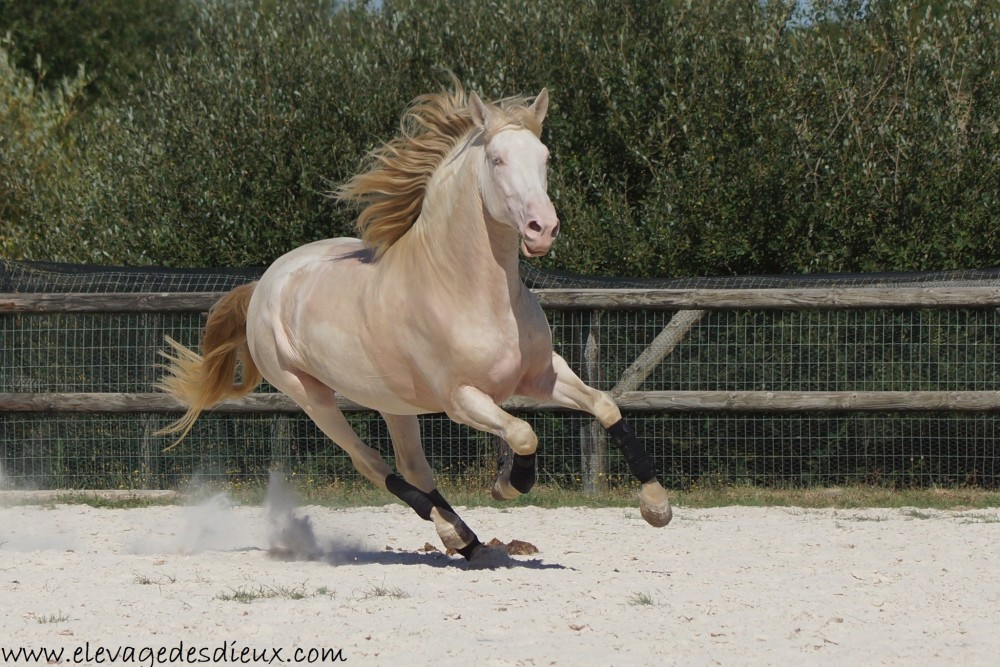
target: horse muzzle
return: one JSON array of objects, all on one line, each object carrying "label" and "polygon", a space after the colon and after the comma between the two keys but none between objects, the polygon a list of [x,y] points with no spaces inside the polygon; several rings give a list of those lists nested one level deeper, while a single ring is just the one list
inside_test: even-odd
[{"label": "horse muzzle", "polygon": [[528,257],[540,257],[548,253],[559,233],[560,223],[554,214],[550,216],[529,219],[525,225],[521,235],[521,249],[523,254]]},{"label": "horse muzzle", "polygon": [[521,246],[521,251],[524,256],[531,258],[540,257],[546,255],[553,245],[551,240],[545,244],[529,244],[527,240],[522,239]]}]

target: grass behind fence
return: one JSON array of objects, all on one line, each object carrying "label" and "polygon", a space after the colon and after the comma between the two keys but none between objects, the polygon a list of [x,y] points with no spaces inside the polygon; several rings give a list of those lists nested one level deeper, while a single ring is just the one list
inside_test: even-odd
[{"label": "grass behind fence", "polygon": [[[977,486],[988,489],[1000,488],[1000,457],[995,414],[909,414],[858,413],[843,415],[679,414],[664,416],[628,415],[642,440],[646,443],[667,486],[684,490],[702,485],[750,484],[764,488],[869,484],[889,488]],[[165,454],[166,440],[151,434],[168,419],[161,415],[4,415],[0,421],[0,434],[4,442],[4,484],[23,488],[130,489],[180,488],[198,483],[253,485],[265,479],[270,468],[282,469],[308,488],[359,480],[349,458],[301,415],[204,415],[183,444]],[[422,418],[428,457],[438,478],[487,489],[495,475],[500,444],[495,438],[455,424],[441,415]],[[569,490],[582,488],[584,470],[580,449],[580,434],[589,418],[562,413],[555,415],[526,415],[540,436],[538,463],[540,483]],[[353,416],[359,432],[392,463],[392,448],[379,416]],[[608,454],[598,489],[632,485],[622,457],[612,449]]]}]

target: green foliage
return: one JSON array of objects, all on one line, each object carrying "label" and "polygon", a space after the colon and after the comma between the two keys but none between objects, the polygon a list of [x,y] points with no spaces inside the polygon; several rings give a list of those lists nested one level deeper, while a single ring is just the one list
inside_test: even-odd
[{"label": "green foliage", "polygon": [[379,7],[322,0],[212,0],[192,4],[197,28],[193,47],[144,66],[145,87],[79,130],[88,159],[50,195],[55,203],[26,212],[46,241],[23,243],[23,254],[36,258],[181,265],[266,264],[294,246],[322,237],[351,233],[352,212],[333,206],[324,193],[359,167],[363,153],[391,137],[404,105],[417,94],[447,86],[447,69],[485,97],[534,92],[547,85],[554,96],[545,138],[553,153],[550,189],[566,231],[546,265],[583,272],[625,275],[693,275],[971,267],[995,264],[1000,244],[995,218],[1000,206],[1000,49],[1000,3],[967,1],[944,3],[873,1],[788,2],[628,2],[501,0],[385,0]]},{"label": "green foliage", "polygon": [[57,84],[61,79],[74,77],[82,65],[91,74],[87,90],[91,96],[114,96],[126,93],[129,86],[154,64],[159,50],[178,51],[189,45],[192,26],[190,4],[175,0],[0,0],[0,35],[8,34],[12,41],[11,58],[19,69],[32,72],[38,82]]},{"label": "green foliage", "polygon": [[48,201],[39,202],[47,190],[60,187],[70,173],[70,164],[75,148],[66,128],[73,118],[87,80],[81,72],[73,79],[64,79],[58,87],[48,90],[38,87],[30,76],[16,69],[11,62],[5,44],[0,44],[0,255],[18,256],[23,248],[36,246],[40,230],[28,224],[30,211],[47,206]]},{"label": "green foliage", "polygon": [[338,92],[343,74],[336,53],[320,48],[327,38],[324,7],[289,6],[269,14],[245,11],[225,3],[209,4],[201,18],[198,50],[162,63],[151,90],[134,99],[121,116],[88,137],[92,146],[100,146],[73,196],[86,211],[80,220],[105,254],[132,263],[244,265],[265,264],[301,242],[330,235],[331,206],[324,193],[329,187],[328,176],[337,174],[336,156],[326,148],[356,141],[349,137],[350,123],[339,122],[345,100]]}]

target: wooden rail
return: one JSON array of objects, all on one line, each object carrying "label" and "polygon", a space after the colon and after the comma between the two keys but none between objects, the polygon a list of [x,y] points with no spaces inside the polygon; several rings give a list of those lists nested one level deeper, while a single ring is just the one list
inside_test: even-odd
[{"label": "wooden rail", "polygon": [[[648,373],[676,343],[673,338],[683,336],[704,310],[787,310],[903,308],[1000,308],[1000,287],[966,286],[889,287],[725,289],[540,289],[534,291],[543,307],[553,310],[681,310],[676,333],[669,324],[662,335],[664,350],[648,350],[629,370],[637,379],[627,374],[612,393],[624,411],[726,411],[761,412],[842,411],[1000,411],[1000,392],[982,391],[850,392],[684,391],[633,391]],[[187,293],[0,293],[0,314],[77,313],[198,313],[207,311],[224,292]],[[184,408],[163,393],[0,393],[0,412],[102,412],[179,413]],[[286,395],[257,393],[216,407],[213,411],[229,413],[301,411]],[[516,397],[503,405],[508,409],[518,411],[563,409],[558,406]],[[341,397],[339,406],[346,411],[368,410]],[[596,356],[585,363],[594,373],[598,367]],[[650,355],[648,363],[638,363]]]},{"label": "wooden rail", "polygon": [[[770,413],[868,411],[1000,411],[1000,391],[835,391],[813,392],[726,391],[636,391],[707,311],[734,310],[911,309],[922,308],[959,308],[980,309],[1000,307],[1000,287],[972,286],[909,285],[892,287],[725,289],[539,289],[534,292],[544,309],[586,311],[584,332],[585,348],[579,361],[582,378],[592,384],[605,383],[600,376],[600,323],[602,311],[645,310],[678,311],[642,354],[627,368],[611,392],[623,410],[649,412],[766,412]],[[0,315],[76,313],[204,313],[220,298],[223,292],[189,293],[0,293]],[[0,393],[0,412],[180,414],[185,408],[169,395],[158,393]],[[580,427],[580,445],[585,490],[601,488],[608,445],[606,435],[595,418]],[[300,413],[301,409],[282,393],[255,393],[235,401],[226,401],[209,412],[221,413]],[[164,441],[151,433],[156,425],[150,419],[138,445],[151,471]],[[510,411],[563,410],[559,406],[518,398],[503,403]],[[368,409],[339,397],[338,403],[345,412]],[[148,368],[153,369],[155,351],[148,350]]]},{"label": "wooden rail", "polygon": [[[543,289],[533,290],[543,307],[556,310],[762,310],[785,309],[793,310],[907,308],[990,308],[1000,306],[1000,287],[908,287],[891,287],[727,289]],[[0,293],[0,313],[82,313],[205,312],[224,292],[194,292],[187,293]]]},{"label": "wooden rail", "polygon": [[[818,392],[770,391],[628,391],[614,396],[621,410],[641,412],[786,412],[889,411],[1000,411],[1000,391],[822,391]],[[162,393],[0,393],[0,412],[81,413],[182,413],[186,409],[172,397]],[[241,399],[224,402],[207,412],[226,413],[298,413],[302,410],[286,395],[274,393],[254,393]],[[567,409],[555,404],[516,397],[502,404],[509,411],[562,411]],[[338,396],[338,406],[344,411],[370,411],[366,407]]]}]

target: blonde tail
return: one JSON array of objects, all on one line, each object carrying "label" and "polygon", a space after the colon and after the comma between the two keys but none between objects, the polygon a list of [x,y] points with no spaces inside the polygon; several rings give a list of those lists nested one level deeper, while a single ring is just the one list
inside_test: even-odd
[{"label": "blonde tail", "polygon": [[[167,336],[167,341],[175,353],[160,352],[169,362],[165,367],[169,373],[155,385],[158,389],[171,395],[188,408],[181,418],[157,432],[157,434],[180,434],[177,439],[167,450],[172,449],[185,437],[202,411],[227,399],[245,396],[261,383],[262,377],[249,353],[246,330],[248,305],[257,283],[253,282],[236,288],[217,301],[210,310],[201,343],[203,354],[197,353]],[[242,381],[237,384],[235,376],[238,361],[243,365]]]}]

